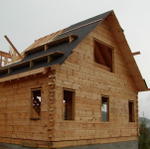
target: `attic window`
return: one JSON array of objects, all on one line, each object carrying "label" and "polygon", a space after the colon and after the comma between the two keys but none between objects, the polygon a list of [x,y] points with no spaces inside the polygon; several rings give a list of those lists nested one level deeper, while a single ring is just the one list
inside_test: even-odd
[{"label": "attic window", "polygon": [[112,51],[114,50],[110,47],[102,43],[95,39],[94,42],[94,58],[95,62],[101,65],[102,67],[103,68],[107,70],[112,72],[113,71],[112,68],[113,70],[113,65],[112,56],[113,58],[112,54],[113,56]]},{"label": "attic window", "polygon": [[41,88],[36,88],[38,89],[33,89],[31,93],[32,93],[32,98],[31,102],[32,100],[31,105],[31,118],[32,120],[36,120],[40,119],[41,109],[41,100],[42,102],[41,93]]}]

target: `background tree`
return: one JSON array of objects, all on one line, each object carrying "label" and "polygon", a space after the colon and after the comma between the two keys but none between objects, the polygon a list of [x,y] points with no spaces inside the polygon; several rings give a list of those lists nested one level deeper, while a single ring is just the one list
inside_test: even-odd
[{"label": "background tree", "polygon": [[139,139],[139,149],[150,149],[150,128],[147,127],[146,123],[145,118],[143,118],[140,124],[140,129],[139,130],[140,134]]}]

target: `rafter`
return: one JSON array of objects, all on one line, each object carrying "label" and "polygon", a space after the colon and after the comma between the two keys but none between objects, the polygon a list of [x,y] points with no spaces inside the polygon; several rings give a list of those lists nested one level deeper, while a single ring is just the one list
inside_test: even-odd
[{"label": "rafter", "polygon": [[22,55],[21,55],[13,44],[7,36],[5,35],[4,37],[10,45],[20,58],[22,58]]},{"label": "rafter", "polygon": [[5,51],[0,51],[0,56],[8,58],[12,58],[11,57],[10,53],[4,52]]}]

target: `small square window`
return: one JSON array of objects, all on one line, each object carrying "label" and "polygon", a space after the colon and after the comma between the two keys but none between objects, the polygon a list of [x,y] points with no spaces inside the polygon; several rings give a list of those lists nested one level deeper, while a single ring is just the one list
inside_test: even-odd
[{"label": "small square window", "polygon": [[40,119],[41,109],[41,104],[42,100],[41,95],[41,89],[39,88],[37,89],[33,89],[32,92],[31,107],[31,119],[35,120]]},{"label": "small square window", "polygon": [[112,52],[113,54],[113,49],[110,47],[102,43],[97,40],[94,40],[94,58],[95,62],[102,65],[104,69],[105,69],[112,72],[113,70],[113,56]]},{"label": "small square window", "polygon": [[102,99],[101,104],[101,119],[104,123],[105,122],[109,121],[109,98],[104,96],[105,97],[102,97],[101,101]]}]

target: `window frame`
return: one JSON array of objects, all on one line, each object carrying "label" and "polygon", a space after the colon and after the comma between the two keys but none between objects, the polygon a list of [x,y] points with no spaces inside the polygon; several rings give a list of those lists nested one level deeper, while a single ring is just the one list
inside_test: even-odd
[{"label": "window frame", "polygon": [[[96,65],[101,68],[110,72],[113,72],[114,74],[115,70],[115,51],[114,53],[115,49],[115,48],[107,43],[98,39],[94,37],[92,43],[93,41],[93,58],[95,65]],[[110,69],[109,67],[104,65],[97,62],[96,63],[95,56],[95,42],[96,42],[107,47],[111,49],[112,53],[112,66]]]},{"label": "window frame", "polygon": [[[135,114],[136,116],[135,111],[135,101],[133,100],[128,100],[128,122],[130,123],[134,123],[135,121]],[[132,117],[130,119],[130,109],[129,104],[132,103],[132,110],[131,108],[132,112],[132,116],[131,114]]]},{"label": "window frame", "polygon": [[[62,100],[62,120],[65,121],[75,121],[75,96],[76,92],[75,94],[75,89],[67,88],[63,87],[62,94],[63,99]],[[64,110],[64,102],[63,104],[64,98],[64,91],[72,92],[73,93],[72,100],[72,119],[65,119],[64,112],[65,108]]]},{"label": "window frame", "polygon": [[[42,105],[43,96],[42,93],[42,87],[34,87],[36,88],[31,88],[30,93],[31,93],[30,104],[30,120],[40,120],[41,118],[41,113],[42,109],[41,111],[42,107],[41,109]],[[33,111],[34,110],[33,107],[33,98],[32,100],[33,96],[33,91],[35,91],[40,90],[41,92],[41,104],[40,108],[40,112],[39,116],[37,112],[37,116],[34,116]]]},{"label": "window frame", "polygon": [[[100,106],[101,116],[101,120],[100,118],[101,122],[107,123],[110,122],[110,97],[107,95],[101,95],[101,101],[100,99],[101,104]],[[107,120],[105,122],[102,118],[102,108],[103,100],[102,102],[103,98],[107,98]]]}]

